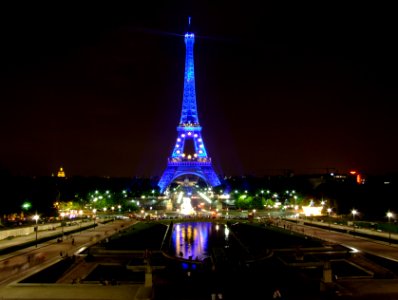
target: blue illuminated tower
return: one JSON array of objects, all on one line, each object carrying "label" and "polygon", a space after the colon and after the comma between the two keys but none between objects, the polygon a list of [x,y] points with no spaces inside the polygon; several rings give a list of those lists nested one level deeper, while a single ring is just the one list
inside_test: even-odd
[{"label": "blue illuminated tower", "polygon": [[186,55],[183,98],[181,116],[179,124],[177,128],[177,137],[171,157],[168,158],[168,164],[158,184],[160,188],[160,192],[164,192],[171,182],[181,176],[190,174],[200,177],[208,184],[212,186],[216,186],[220,185],[220,181],[212,166],[211,158],[208,157],[204,142],[201,133],[202,128],[199,124],[196,101],[195,82],[193,46],[195,38],[193,33],[185,33]]}]

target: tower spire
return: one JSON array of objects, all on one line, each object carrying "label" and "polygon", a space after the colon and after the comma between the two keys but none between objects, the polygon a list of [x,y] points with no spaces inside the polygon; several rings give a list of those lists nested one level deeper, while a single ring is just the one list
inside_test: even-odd
[{"label": "tower spire", "polygon": [[180,125],[189,123],[194,124],[199,124],[197,112],[196,97],[195,83],[194,60],[193,45],[194,47],[195,37],[193,33],[185,33],[186,55],[185,66],[184,85],[183,100],[181,117],[180,121]]}]

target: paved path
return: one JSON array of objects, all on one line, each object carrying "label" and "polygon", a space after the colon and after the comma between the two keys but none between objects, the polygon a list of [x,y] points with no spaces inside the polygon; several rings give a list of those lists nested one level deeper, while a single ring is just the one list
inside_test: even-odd
[{"label": "paved path", "polygon": [[[393,244],[364,237],[354,235],[347,233],[337,232],[332,230],[324,229],[306,225],[299,224],[287,221],[281,221],[278,226],[284,228],[288,229],[327,241],[343,245],[359,251],[376,255],[398,262],[398,249],[397,244]],[[380,234],[371,230],[367,230],[366,234]],[[365,234],[365,229],[360,230]],[[348,230],[351,228],[347,227],[345,228]]]},{"label": "paved path", "polygon": [[[59,236],[63,234],[66,236],[74,231],[85,230],[91,226],[92,228],[94,224],[93,222],[84,222],[74,225],[61,227],[60,225],[53,230],[48,230],[38,231],[37,236],[38,242],[38,246],[41,244],[40,239],[44,238],[53,237]],[[17,236],[9,239],[4,239],[0,241],[0,251],[17,245],[23,244],[27,242],[34,242],[36,239],[36,233],[34,232],[28,235]],[[107,220],[105,219],[98,221],[97,220],[98,224],[103,223]]]},{"label": "paved path", "polygon": [[[108,236],[112,235],[121,229],[126,228],[136,223],[138,221],[129,219],[127,220],[118,220],[103,224],[99,223],[95,228],[87,229],[75,234],[64,237],[63,242],[57,242],[55,238],[44,243],[40,243],[37,247],[33,246],[19,250],[9,254],[4,255],[0,255],[0,286],[3,286],[22,278],[34,271],[44,268],[67,255],[72,255],[83,248],[91,245]],[[35,240],[35,234],[17,238],[11,243],[21,242],[19,243]],[[2,248],[5,248],[4,244],[0,242]],[[53,231],[52,234],[60,234],[58,233]],[[10,246],[10,242],[6,245]]]}]

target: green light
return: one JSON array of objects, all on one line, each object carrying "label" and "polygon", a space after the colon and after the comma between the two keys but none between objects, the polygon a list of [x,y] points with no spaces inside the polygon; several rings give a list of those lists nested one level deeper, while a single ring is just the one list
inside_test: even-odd
[{"label": "green light", "polygon": [[25,202],[22,204],[22,208],[25,210],[29,210],[31,207],[32,206],[31,203],[27,202]]}]

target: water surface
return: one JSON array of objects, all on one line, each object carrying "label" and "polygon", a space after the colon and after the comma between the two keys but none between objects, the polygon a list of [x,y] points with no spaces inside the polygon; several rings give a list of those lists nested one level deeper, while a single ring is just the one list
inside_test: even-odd
[{"label": "water surface", "polygon": [[229,247],[229,228],[224,224],[217,224],[210,222],[186,222],[184,223],[178,223],[174,224],[171,240],[171,245],[172,253],[177,257],[195,260],[203,260],[211,255],[212,248],[217,247],[223,247],[221,248]]}]

